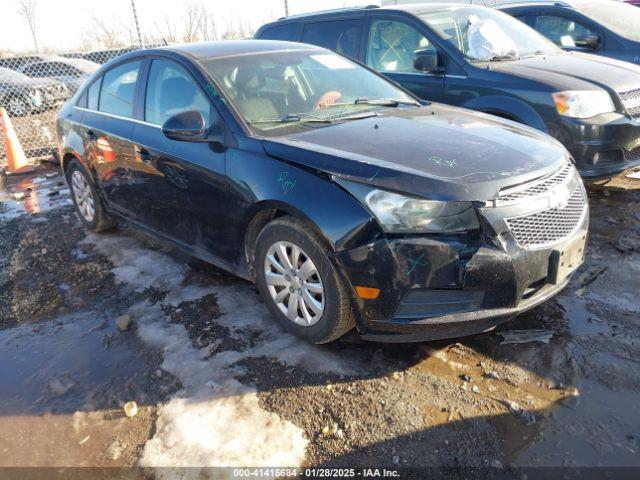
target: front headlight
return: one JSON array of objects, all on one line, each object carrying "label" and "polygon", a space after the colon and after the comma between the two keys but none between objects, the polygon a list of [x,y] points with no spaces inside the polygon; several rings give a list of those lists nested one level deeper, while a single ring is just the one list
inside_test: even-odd
[{"label": "front headlight", "polygon": [[569,91],[557,92],[552,94],[558,113],[565,116],[575,118],[590,118],[600,114],[607,113],[615,111],[615,107],[609,94],[605,91]]},{"label": "front headlight", "polygon": [[458,233],[480,228],[477,215],[471,202],[439,201],[420,199],[369,187],[365,185],[341,180],[340,182],[366,206],[373,214],[381,225],[384,231],[391,233]]}]

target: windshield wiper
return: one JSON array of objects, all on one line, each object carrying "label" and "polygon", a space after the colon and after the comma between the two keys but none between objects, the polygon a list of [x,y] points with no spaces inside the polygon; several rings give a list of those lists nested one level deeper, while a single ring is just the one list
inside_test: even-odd
[{"label": "windshield wiper", "polygon": [[507,54],[505,55],[501,55],[495,56],[489,59],[489,62],[504,61],[508,61],[519,60],[520,58],[519,56],[511,54]]},{"label": "windshield wiper", "polygon": [[331,119],[320,117],[312,114],[306,113],[292,113],[280,118],[276,117],[272,118],[262,118],[254,120],[250,120],[248,123],[252,124],[269,123],[282,123],[305,122],[333,123],[333,120]]},{"label": "windshield wiper", "polygon": [[392,99],[380,99],[364,97],[361,97],[356,99],[353,103],[355,105],[362,104],[373,105],[386,106],[397,107],[401,105],[406,105],[421,106],[420,102],[414,101],[407,101]]}]

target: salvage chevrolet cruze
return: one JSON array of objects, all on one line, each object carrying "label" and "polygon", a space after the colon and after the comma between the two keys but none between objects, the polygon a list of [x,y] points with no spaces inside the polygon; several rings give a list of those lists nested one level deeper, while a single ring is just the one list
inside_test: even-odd
[{"label": "salvage chevrolet cruze", "polygon": [[507,120],[447,106],[423,102],[372,71],[330,51],[309,45],[272,41],[229,41],[162,48],[127,54],[102,66],[58,113],[57,130],[62,166],[82,222],[92,231],[106,230],[122,218],[202,259],[256,282],[267,306],[284,329],[314,343],[330,342],[355,326],[366,339],[386,341],[409,341],[445,338],[486,331],[555,295],[583,260],[588,224],[588,209],[584,187],[567,151],[549,136]]}]

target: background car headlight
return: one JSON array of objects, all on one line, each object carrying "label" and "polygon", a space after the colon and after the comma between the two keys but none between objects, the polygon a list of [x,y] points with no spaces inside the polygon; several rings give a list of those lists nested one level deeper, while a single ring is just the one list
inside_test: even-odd
[{"label": "background car headlight", "polygon": [[363,203],[373,214],[386,232],[395,233],[458,233],[480,228],[477,215],[471,202],[440,201],[428,200],[403,195],[369,187],[362,184],[340,180],[339,183],[343,185]]},{"label": "background car headlight", "polygon": [[553,97],[558,113],[565,116],[575,118],[590,118],[599,114],[612,112],[615,111],[615,107],[609,94],[605,91],[566,91],[553,93]]}]

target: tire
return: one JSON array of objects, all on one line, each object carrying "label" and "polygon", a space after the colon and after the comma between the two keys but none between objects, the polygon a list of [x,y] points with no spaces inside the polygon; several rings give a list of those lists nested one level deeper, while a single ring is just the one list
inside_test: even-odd
[{"label": "tire", "polygon": [[[258,287],[270,311],[285,330],[311,343],[319,344],[331,342],[349,331],[355,326],[354,311],[352,300],[345,282],[327,254],[328,250],[311,230],[296,218],[286,216],[276,219],[263,228],[256,241],[254,270]],[[293,263],[296,247],[300,251],[295,266]],[[285,255],[289,262],[280,258]]]},{"label": "tire", "polygon": [[96,233],[111,229],[117,226],[116,220],[109,216],[106,212],[99,197],[91,177],[86,170],[77,160],[72,160],[66,172],[67,181],[74,204],[79,217],[82,222],[87,229]]}]

